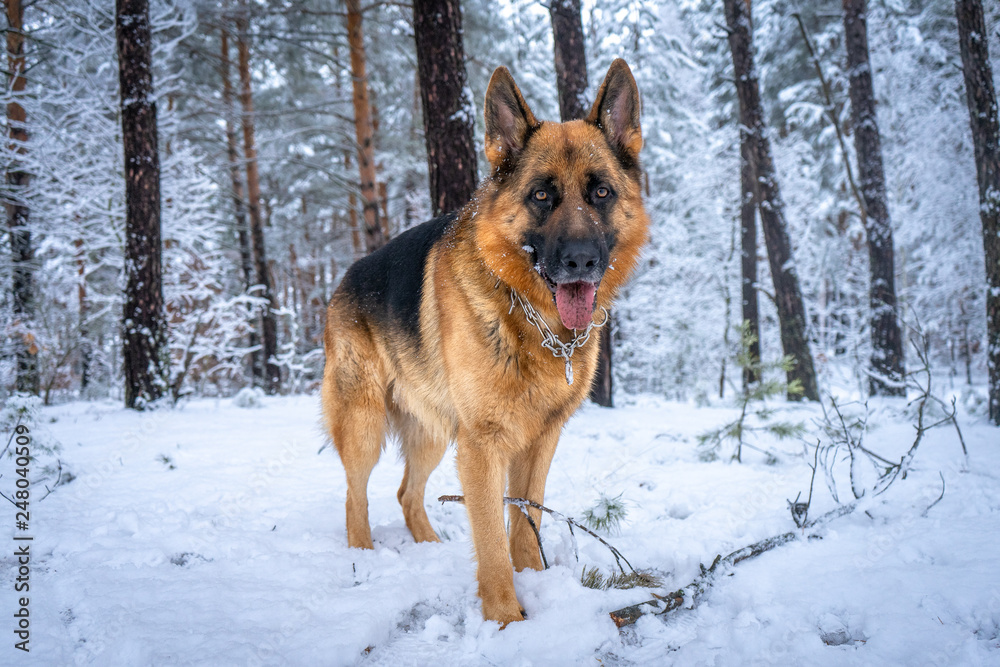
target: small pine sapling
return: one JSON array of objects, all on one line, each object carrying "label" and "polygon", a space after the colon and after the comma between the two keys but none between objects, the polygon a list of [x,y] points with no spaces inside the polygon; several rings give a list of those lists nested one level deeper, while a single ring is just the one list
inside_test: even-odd
[{"label": "small pine sapling", "polygon": [[627,513],[627,506],[622,500],[622,493],[614,498],[602,493],[594,506],[586,510],[583,515],[584,523],[593,530],[607,534],[617,533]]},{"label": "small pine sapling", "polygon": [[8,397],[0,409],[0,432],[8,437],[0,456],[6,455],[10,458],[14,458],[14,451],[11,446],[14,442],[15,430],[19,425],[26,427],[30,434],[31,444],[32,460],[37,460],[38,454],[54,455],[62,448],[43,425],[41,411],[43,400],[37,396],[32,396],[24,394],[15,394]]},{"label": "small pine sapling", "polygon": [[[742,449],[746,447],[760,451],[766,455],[768,464],[776,463],[778,459],[773,452],[759,448],[749,442],[747,436],[751,434],[768,434],[780,440],[798,437],[804,432],[804,424],[785,421],[774,421],[774,410],[766,405],[766,400],[784,395],[797,396],[803,394],[803,387],[798,378],[787,383],[784,379],[795,362],[791,356],[785,356],[778,362],[763,362],[750,352],[757,339],[745,321],[741,327],[741,340],[736,362],[744,371],[744,375],[760,378],[758,382],[748,383],[737,392],[737,405],[740,409],[740,415],[735,419],[698,436],[698,443],[702,450],[700,456],[703,461],[713,461],[719,459],[719,452],[725,443],[734,441],[735,447],[730,459],[742,463]],[[755,418],[754,422],[749,421],[751,416]]]},{"label": "small pine sapling", "polygon": [[590,567],[584,566],[581,573],[581,584],[585,587],[598,590],[644,588],[661,588],[664,581],[650,570],[639,570],[626,573],[613,572],[608,575],[603,574],[598,567]]},{"label": "small pine sapling", "polygon": [[[581,573],[581,584],[586,587],[599,590],[642,588],[659,588],[663,581],[650,570],[635,570],[615,572],[606,575],[597,567],[584,566]],[[619,532],[621,525],[627,514],[627,505],[622,499],[622,494],[612,497],[602,492],[594,506],[584,511],[583,516],[583,523],[591,529],[608,535]]]},{"label": "small pine sapling", "polygon": [[[30,466],[32,471],[41,473],[31,479],[32,484],[42,485],[48,491],[38,499],[43,500],[57,487],[71,482],[75,477],[71,471],[64,470],[63,463],[59,458],[53,459],[62,448],[61,444],[54,439],[44,424],[41,412],[43,400],[37,396],[31,396],[19,393],[8,397],[0,409],[0,434],[7,435],[5,446],[0,451],[0,462],[10,461],[12,465],[23,458],[18,450],[23,448],[23,438],[27,437]],[[12,502],[11,498],[0,492],[1,496]],[[45,482],[52,481],[51,487]]]}]

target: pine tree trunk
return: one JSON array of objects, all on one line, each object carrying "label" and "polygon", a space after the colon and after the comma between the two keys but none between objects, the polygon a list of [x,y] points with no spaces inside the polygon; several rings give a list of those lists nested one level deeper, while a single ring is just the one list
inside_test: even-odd
[{"label": "pine tree trunk", "polygon": [[[353,253],[351,258],[355,261],[364,256],[363,246],[357,213],[357,198],[354,188],[349,188],[348,193],[348,228],[350,232]],[[344,169],[346,175],[350,172],[352,165],[352,150],[344,150]],[[342,94],[341,77],[338,71],[334,78],[335,93],[338,97]],[[339,47],[334,46],[334,57],[339,59]]]},{"label": "pine tree trunk", "polygon": [[163,395],[168,383],[169,363],[161,272],[160,183],[157,137],[156,107],[153,94],[151,59],[152,44],[147,0],[116,0],[116,25],[126,186],[126,232],[124,261],[126,277],[123,335],[123,353],[126,407],[140,409]]},{"label": "pine tree trunk", "polygon": [[[754,184],[750,162],[751,161],[749,135],[741,132],[741,204],[740,208],[741,228],[741,276],[742,320],[751,339],[747,351],[751,358],[759,361],[761,356],[760,343],[759,311],[757,287],[757,248],[756,199],[754,195]],[[743,389],[760,380],[756,367],[748,366],[743,369]]]},{"label": "pine tree trunk", "polygon": [[268,265],[260,207],[260,191],[257,152],[254,134],[254,113],[249,63],[249,42],[247,9],[244,2],[236,21],[239,61],[240,97],[243,114],[242,120],[244,151],[246,162],[247,200],[256,282],[263,289],[260,295],[266,302],[262,314],[262,350],[264,370],[264,389],[267,394],[277,394],[281,387],[281,373],[275,362],[277,351],[277,333],[276,312],[278,308],[271,273]]},{"label": "pine tree trunk", "polygon": [[390,222],[388,208],[388,188],[386,183],[383,181],[377,183],[377,192],[380,209],[380,216],[384,238],[387,240],[391,238],[390,227]]},{"label": "pine tree trunk", "polygon": [[430,194],[433,216],[460,209],[468,202],[477,186],[477,163],[473,134],[475,123],[474,106],[467,82],[462,34],[462,15],[459,0],[413,0],[414,29],[428,166]]},{"label": "pine tree trunk", "polygon": [[845,39],[847,52],[852,118],[859,171],[860,187],[864,202],[864,213],[869,255],[870,291],[870,329],[872,345],[870,393],[876,395],[905,396],[902,338],[896,316],[896,300],[894,280],[894,260],[892,230],[888,209],[879,132],[877,122],[871,69],[869,61],[866,19],[866,0],[843,0]]},{"label": "pine tree trunk", "polygon": [[584,118],[589,110],[586,97],[588,81],[580,0],[552,0],[549,6],[553,34],[555,66],[561,121]]},{"label": "pine tree trunk", "polygon": [[239,246],[242,271],[246,290],[254,285],[252,250],[250,246],[242,180],[237,132],[234,121],[237,116],[234,104],[231,80],[231,66],[229,58],[228,32],[224,27],[221,31],[221,64],[220,68],[223,87],[222,95],[225,118],[224,118],[228,160],[231,183],[231,200],[233,205]]},{"label": "pine tree trunk", "polygon": [[784,354],[793,358],[794,366],[787,374],[789,384],[797,380],[802,386],[802,396],[789,395],[789,399],[804,398],[810,400],[819,400],[816,376],[806,334],[806,322],[804,306],[795,269],[791,257],[791,246],[784,217],[784,209],[777,181],[761,102],[752,46],[749,12],[744,0],[724,0],[728,37],[734,64],[735,80],[740,106],[740,135],[748,135],[751,172],[753,176],[754,190],[758,203],[774,288]]},{"label": "pine tree trunk", "polygon": [[90,339],[88,322],[89,310],[86,285],[86,252],[83,238],[78,238],[73,241],[76,255],[78,287],[77,291],[78,301],[78,331],[80,351],[80,393],[83,397],[90,382],[90,368],[92,352],[92,347]]},{"label": "pine tree trunk", "polygon": [[[352,188],[348,194],[348,226],[351,234],[353,257],[355,261],[364,256],[364,245],[362,241],[357,211],[357,196]],[[344,166],[346,171],[350,171],[352,159],[350,151],[345,151]]]},{"label": "pine tree trunk", "polygon": [[[235,120],[237,116],[234,104],[231,80],[231,66],[229,58],[228,32],[224,27],[221,31],[221,60],[220,69],[223,86],[223,101],[226,141],[231,184],[231,199],[233,204],[244,286],[247,291],[255,284],[252,249],[250,243],[241,172],[238,142]],[[264,369],[261,360],[261,350],[255,349],[251,354],[251,374],[255,386],[263,386]],[[258,331],[261,325],[260,318],[255,316],[255,321],[249,335],[249,347],[256,348],[259,344]]]},{"label": "pine tree trunk", "polygon": [[[757,203],[754,191],[754,181],[751,166],[751,147],[749,134],[741,133],[740,139],[741,163],[741,204],[740,208],[741,226],[741,281],[742,321],[751,340],[747,350],[748,355],[759,362],[761,354],[760,343],[759,309],[757,287]],[[745,367],[743,371],[742,385],[745,391],[754,383],[759,382],[761,378],[756,367]],[[747,20],[752,30],[752,11],[751,0],[746,0]]]},{"label": "pine tree trunk", "polygon": [[988,51],[987,31],[984,23],[983,8],[980,0],[956,0],[955,4],[971,129],[975,151],[986,268],[987,363],[989,380],[989,420],[1000,427],[1000,129],[996,97]]},{"label": "pine tree trunk", "polygon": [[[421,222],[418,203],[422,196],[418,186],[419,175],[414,169],[407,169],[403,184],[405,201],[403,217],[402,230],[408,229]],[[409,137],[411,141],[416,142],[422,125],[422,101],[420,89],[420,71],[414,71],[414,83],[413,96],[411,102],[411,117],[409,121]]]},{"label": "pine tree trunk", "polygon": [[[5,204],[8,230],[11,245],[12,281],[12,308],[17,334],[20,338],[16,352],[16,391],[37,395],[40,390],[40,382],[37,364],[37,345],[32,331],[35,306],[34,301],[33,250],[30,231],[28,227],[29,210],[25,203],[19,199],[29,183],[29,174],[21,169],[15,160],[7,169],[6,178],[9,195]],[[23,26],[23,8],[20,0],[7,0],[6,5],[8,28],[6,36],[8,57],[8,88],[16,98],[24,93],[26,87]],[[7,120],[12,152],[20,156],[27,153],[26,111],[16,100],[7,104]]]},{"label": "pine tree trunk", "polygon": [[363,213],[365,249],[369,254],[384,245],[385,239],[379,216],[376,188],[376,173],[374,157],[374,140],[366,70],[366,60],[363,36],[360,0],[347,0],[347,20],[353,90],[353,98],[358,162]]},{"label": "pine tree trunk", "polygon": [[613,407],[613,382],[612,367],[613,321],[614,313],[609,311],[608,320],[600,334],[600,344],[597,368],[588,398],[594,403],[606,407]]}]

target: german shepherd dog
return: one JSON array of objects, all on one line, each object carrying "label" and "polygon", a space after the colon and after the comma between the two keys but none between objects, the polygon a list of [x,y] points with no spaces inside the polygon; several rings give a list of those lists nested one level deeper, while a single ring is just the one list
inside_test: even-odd
[{"label": "german shepherd dog", "polygon": [[[346,528],[349,546],[373,549],[368,514],[367,483],[390,431],[399,437],[406,469],[397,495],[408,527],[416,541],[438,541],[424,508],[425,484],[451,441],[457,443],[457,465],[478,563],[478,590],[484,618],[505,625],[525,618],[513,586],[513,569],[542,568],[534,532],[520,511],[510,511],[509,542],[504,525],[504,493],[542,503],[548,470],[562,427],[588,394],[596,368],[601,335],[607,335],[607,310],[636,265],[650,224],[641,199],[639,153],[642,146],[639,93],[629,67],[620,58],[611,65],[587,119],[560,123],[537,121],[508,70],[502,66],[494,71],[485,97],[486,154],[492,171],[462,211],[440,217],[406,231],[379,250],[356,262],[347,272],[327,308],[322,406],[329,431],[347,473]],[[541,512],[528,509],[537,526]]]}]

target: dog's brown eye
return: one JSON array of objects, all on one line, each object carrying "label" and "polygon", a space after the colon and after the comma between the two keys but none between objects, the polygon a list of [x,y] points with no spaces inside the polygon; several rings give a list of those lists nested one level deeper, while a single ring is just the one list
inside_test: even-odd
[{"label": "dog's brown eye", "polygon": [[610,190],[605,186],[601,186],[597,188],[595,193],[598,198],[606,198],[610,194]]},{"label": "dog's brown eye", "polygon": [[536,201],[547,201],[549,197],[548,193],[543,190],[538,190],[534,193],[534,197]]}]

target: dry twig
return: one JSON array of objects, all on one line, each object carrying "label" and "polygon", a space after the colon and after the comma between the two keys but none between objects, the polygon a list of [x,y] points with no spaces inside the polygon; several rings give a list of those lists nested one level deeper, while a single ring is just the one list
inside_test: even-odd
[{"label": "dry twig", "polygon": [[[535,534],[545,567],[548,568],[542,549],[541,537],[537,527],[527,511],[527,506],[546,512],[554,518],[565,522],[569,527],[572,536],[574,526],[592,536],[611,551],[622,574],[627,574],[622,566],[622,560],[627,565],[632,574],[638,574],[628,560],[623,556],[619,550],[606,541],[596,533],[572,518],[528,499],[504,497],[504,503],[516,506],[525,514]],[[439,502],[455,502],[464,503],[464,495],[445,495],[438,498]]]}]

